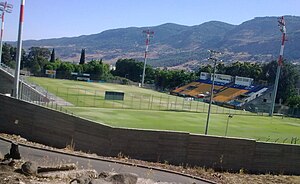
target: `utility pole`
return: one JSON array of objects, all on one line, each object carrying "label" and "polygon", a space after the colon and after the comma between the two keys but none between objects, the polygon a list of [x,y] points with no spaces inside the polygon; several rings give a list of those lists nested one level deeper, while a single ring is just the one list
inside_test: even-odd
[{"label": "utility pole", "polygon": [[5,0],[5,2],[0,2],[0,8],[1,14],[0,16],[2,21],[1,26],[0,41],[0,66],[2,63],[2,50],[3,42],[4,26],[4,21],[5,13],[11,13],[12,11],[13,6],[12,4],[8,4]]},{"label": "utility pole", "polygon": [[23,30],[24,14],[25,0],[21,0],[20,12],[19,25],[18,37],[16,61],[15,75],[14,82],[13,96],[17,99],[20,97],[18,97],[19,93],[19,76],[20,70],[21,58],[22,52],[21,54],[22,48],[22,32]]},{"label": "utility pole", "polygon": [[145,30],[142,32],[146,34],[146,47],[144,57],[144,64],[143,69],[142,80],[141,87],[144,87],[145,74],[146,66],[147,57],[148,49],[150,41],[150,36],[151,38],[154,33],[155,32],[151,31],[148,29],[149,30]]},{"label": "utility pole", "polygon": [[272,96],[271,107],[269,112],[269,116],[273,116],[273,115],[275,104],[276,97],[278,89],[278,85],[280,76],[281,68],[283,65],[283,58],[284,44],[286,40],[286,30],[285,23],[283,15],[278,21],[278,25],[280,28],[281,33],[282,31],[282,39],[280,53],[278,60],[278,63],[276,77],[273,91]]},{"label": "utility pole", "polygon": [[221,54],[220,52],[212,50],[208,50],[209,54],[210,52],[210,57],[207,59],[213,61],[214,63],[213,71],[212,82],[210,94],[210,99],[208,111],[207,120],[205,128],[205,135],[207,135],[208,131],[209,119],[210,121],[211,108],[213,97],[214,86],[215,76],[216,68],[216,64],[218,60],[215,56],[217,54]]}]

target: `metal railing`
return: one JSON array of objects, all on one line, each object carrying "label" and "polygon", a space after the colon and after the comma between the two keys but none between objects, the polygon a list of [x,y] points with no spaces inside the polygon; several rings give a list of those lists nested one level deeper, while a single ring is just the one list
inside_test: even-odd
[{"label": "metal railing", "polygon": [[[21,75],[20,78],[20,86],[19,95],[20,99],[27,101],[35,101],[46,102],[50,100],[47,97],[46,93],[43,93],[43,92],[36,89],[35,89],[34,85],[32,85],[25,80],[27,78]],[[0,68],[0,69],[10,77],[13,79],[15,74],[15,70],[9,67],[3,63],[1,63]]]}]

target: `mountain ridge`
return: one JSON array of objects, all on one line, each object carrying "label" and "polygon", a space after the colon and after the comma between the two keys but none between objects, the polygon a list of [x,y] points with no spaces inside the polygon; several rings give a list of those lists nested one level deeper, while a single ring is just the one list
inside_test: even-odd
[{"label": "mountain ridge", "polygon": [[[264,62],[274,60],[279,53],[281,38],[281,34],[277,25],[277,17],[258,17],[244,22],[238,25],[234,25],[219,21],[211,21],[192,26],[188,26],[172,23],[167,23],[156,26],[148,27],[133,27],[114,29],[103,31],[99,33],[88,35],[82,35],[74,37],[69,37],[34,40],[25,40],[23,44],[25,48],[35,46],[51,48],[55,48],[58,56],[62,59],[65,60],[78,62],[81,49],[85,47],[87,59],[101,59],[113,63],[118,59],[128,57],[137,59],[142,61],[145,45],[145,35],[141,32],[149,28],[155,32],[150,42],[149,51],[149,63],[156,67],[161,67],[165,66],[169,67],[183,64],[190,61],[196,61],[197,66],[207,59],[207,49],[215,49],[225,53],[221,58],[227,62],[231,62],[239,60],[241,61]],[[287,35],[288,41],[285,50],[286,59],[294,62],[300,62],[300,51],[297,47],[297,43],[300,43],[300,16],[285,16],[287,27]],[[187,68],[193,68],[193,66],[187,66]]]}]

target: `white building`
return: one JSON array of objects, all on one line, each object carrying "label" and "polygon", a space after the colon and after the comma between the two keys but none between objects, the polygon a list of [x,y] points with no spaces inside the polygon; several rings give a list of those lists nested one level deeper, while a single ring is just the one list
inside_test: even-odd
[{"label": "white building", "polygon": [[254,80],[255,79],[245,77],[241,77],[237,76],[235,78],[235,84],[245,86],[251,86]]}]

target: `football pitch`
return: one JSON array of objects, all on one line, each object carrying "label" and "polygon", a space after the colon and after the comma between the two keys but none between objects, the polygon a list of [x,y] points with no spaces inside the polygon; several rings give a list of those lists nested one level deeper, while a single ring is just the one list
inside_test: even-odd
[{"label": "football pitch", "polygon": [[[200,134],[204,133],[207,115],[208,104],[201,102],[186,100],[186,98],[173,96],[152,90],[144,89],[134,86],[130,86],[106,83],[100,83],[82,82],[67,80],[63,80],[31,77],[29,80],[41,86],[45,89],[63,99],[73,104],[72,106],[64,106],[64,108],[78,116],[98,122],[117,127],[161,130],[180,131]],[[236,110],[220,107],[213,105],[212,109],[212,113],[209,125],[208,134],[222,136],[226,135],[230,137],[252,138],[261,141],[285,143],[300,143],[300,119],[274,116],[272,117],[264,116],[240,110]],[[104,100],[105,91],[121,91],[125,93],[124,100]],[[228,118],[228,114],[232,114],[232,118]]]}]

